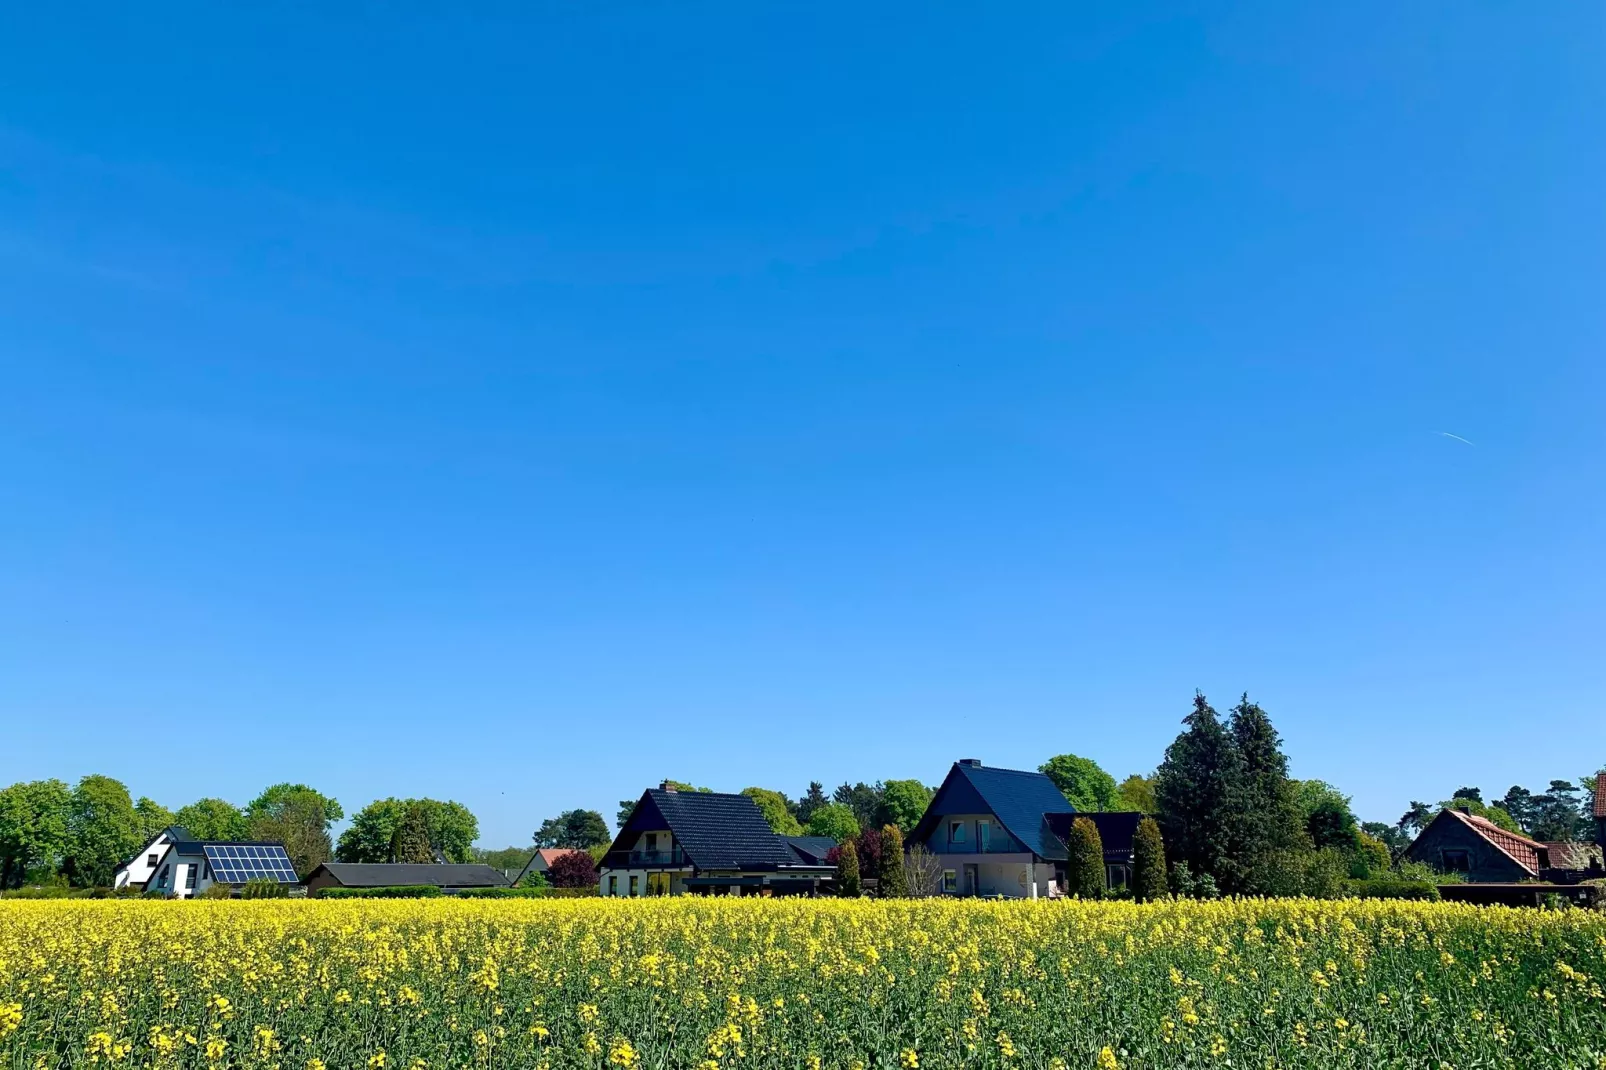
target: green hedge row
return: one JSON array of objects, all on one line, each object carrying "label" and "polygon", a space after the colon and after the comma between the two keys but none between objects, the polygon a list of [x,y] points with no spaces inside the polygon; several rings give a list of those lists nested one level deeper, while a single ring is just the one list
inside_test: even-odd
[{"label": "green hedge row", "polygon": [[441,888],[431,885],[419,885],[417,886],[390,886],[367,888],[327,888],[317,893],[317,898],[425,898],[443,895]]},{"label": "green hedge row", "polygon": [[1384,878],[1351,880],[1348,886],[1349,894],[1361,898],[1378,898],[1424,900],[1440,900],[1441,896],[1436,886],[1432,883],[1420,881],[1408,881]]}]

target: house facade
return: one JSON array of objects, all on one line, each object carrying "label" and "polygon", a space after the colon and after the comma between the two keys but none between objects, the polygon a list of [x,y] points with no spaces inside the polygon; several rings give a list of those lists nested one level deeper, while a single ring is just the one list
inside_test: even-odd
[{"label": "house facade", "polygon": [[1065,843],[1052,829],[1051,822],[1068,821],[1076,812],[1052,781],[1041,772],[987,768],[978,759],[962,759],[953,765],[905,844],[919,844],[938,858],[942,873],[942,891],[949,895],[1025,898],[1058,895],[1064,886]]},{"label": "house facade", "polygon": [[518,886],[532,873],[545,875],[550,869],[553,863],[563,856],[573,854],[588,854],[579,848],[542,848],[536,850],[524,867],[511,882],[513,886]]},{"label": "house facade", "polygon": [[1404,853],[1404,859],[1426,864],[1446,873],[1460,873],[1470,882],[1516,882],[1538,880],[1542,871],[1551,869],[1548,846],[1502,828],[1485,818],[1459,810],[1446,809],[1436,816]]},{"label": "house facade", "polygon": [[184,828],[174,826],[163,830],[139,852],[114,870],[113,887],[119,889],[133,887],[151,893],[162,893],[174,898],[188,898],[201,894],[214,884],[225,884],[234,889],[250,880],[268,879],[291,886],[299,886],[298,878],[282,844],[268,841],[202,841],[194,839]]},{"label": "house facade", "polygon": [[768,895],[817,894],[834,876],[834,867],[812,858],[770,829],[753,800],[746,795],[678,791],[666,781],[660,788],[645,791],[599,865],[599,891],[603,896],[622,897],[691,894],[726,895]]},{"label": "house facade", "polygon": [[1106,873],[1106,884],[1111,890],[1129,887],[1132,881],[1135,862],[1135,838],[1137,827],[1145,815],[1138,812],[1087,812],[1072,814],[1054,814],[1049,817],[1049,828],[1062,843],[1068,843],[1072,821],[1079,817],[1090,820],[1099,831]]}]

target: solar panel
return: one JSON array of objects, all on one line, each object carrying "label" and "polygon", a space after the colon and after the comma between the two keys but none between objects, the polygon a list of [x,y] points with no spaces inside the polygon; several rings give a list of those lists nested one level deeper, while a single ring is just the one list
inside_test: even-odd
[{"label": "solar panel", "polygon": [[252,879],[267,879],[285,883],[297,883],[298,879],[284,849],[276,846],[203,845],[203,849],[213,871],[215,880],[221,883],[240,884]]}]

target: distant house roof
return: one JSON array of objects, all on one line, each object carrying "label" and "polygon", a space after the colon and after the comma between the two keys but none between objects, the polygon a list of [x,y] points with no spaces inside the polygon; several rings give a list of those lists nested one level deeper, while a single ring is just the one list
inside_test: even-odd
[{"label": "distant house roof", "polygon": [[1050,830],[1062,843],[1067,843],[1072,822],[1078,818],[1087,818],[1097,827],[1103,847],[1104,860],[1109,863],[1128,864],[1133,861],[1135,836],[1138,825],[1146,815],[1140,812],[1084,812],[1048,815]]},{"label": "distant house roof", "polygon": [[508,882],[502,874],[491,866],[480,864],[451,864],[351,863],[325,862],[306,878],[310,882],[320,871],[330,874],[340,886],[359,888],[429,885],[446,888],[491,887],[506,886]]},{"label": "distant house roof", "polygon": [[657,789],[645,791],[609,852],[626,851],[638,833],[667,827],[691,864],[699,870],[766,869],[802,864],[790,844],[773,832],[752,798],[745,795]]},{"label": "distant house roof", "polygon": [[560,858],[570,854],[590,854],[584,850],[576,848],[542,848],[535,851],[535,856],[540,858],[543,863],[549,867]]},{"label": "distant house roof", "polygon": [[784,838],[801,862],[814,865],[825,864],[826,856],[839,845],[831,837],[813,836],[789,836]]},{"label": "distant house roof", "polygon": [[1593,806],[1593,817],[1606,819],[1606,771],[1597,775]]},{"label": "distant house roof", "polygon": [[1556,869],[1579,870],[1587,870],[1595,866],[1606,865],[1602,847],[1596,844],[1576,842],[1551,842],[1544,845],[1548,848],[1550,866]]},{"label": "distant house roof", "polygon": [[1454,809],[1450,809],[1442,812],[1466,824],[1477,834],[1504,853],[1519,865],[1537,877],[1541,866],[1541,851],[1546,851],[1546,845],[1509,831],[1482,817]]},{"label": "distant house roof", "polygon": [[980,809],[991,812],[1005,829],[1029,850],[1044,859],[1064,859],[1064,844],[1049,828],[1049,815],[1072,815],[1075,809],[1047,776],[1040,772],[985,767],[972,758],[955,762],[910,839],[926,839],[942,815]]}]

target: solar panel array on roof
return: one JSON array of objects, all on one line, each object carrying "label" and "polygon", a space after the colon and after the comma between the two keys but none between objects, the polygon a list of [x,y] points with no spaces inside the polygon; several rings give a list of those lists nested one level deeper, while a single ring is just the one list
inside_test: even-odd
[{"label": "solar panel array on roof", "polygon": [[276,845],[250,844],[237,845],[205,844],[203,849],[215,881],[231,884],[242,884],[251,879],[266,879],[284,883],[297,883],[298,878],[284,848]]}]

